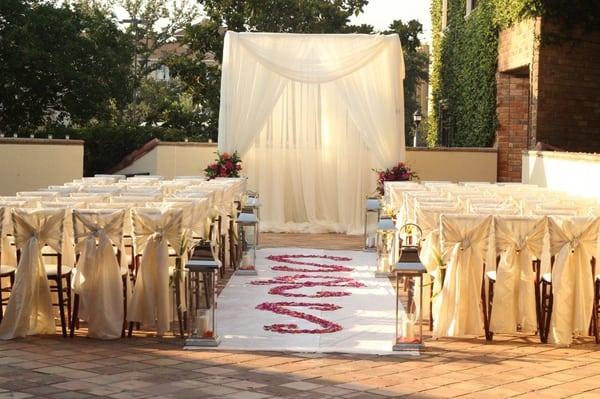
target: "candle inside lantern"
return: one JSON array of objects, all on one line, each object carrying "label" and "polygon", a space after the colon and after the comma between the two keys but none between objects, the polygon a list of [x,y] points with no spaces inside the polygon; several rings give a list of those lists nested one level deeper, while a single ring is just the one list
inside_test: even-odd
[{"label": "candle inside lantern", "polygon": [[244,269],[253,269],[254,267],[252,260],[252,258],[249,253],[247,253],[243,255],[241,264],[241,268]]},{"label": "candle inside lantern", "polygon": [[209,329],[209,319],[205,312],[201,310],[200,309],[197,313],[197,318],[196,316],[197,324],[197,328],[199,335],[204,335]]},{"label": "candle inside lantern", "polygon": [[414,324],[415,323],[410,320],[407,319],[403,320],[402,329],[402,334],[404,339],[408,341],[412,341],[414,338]]}]

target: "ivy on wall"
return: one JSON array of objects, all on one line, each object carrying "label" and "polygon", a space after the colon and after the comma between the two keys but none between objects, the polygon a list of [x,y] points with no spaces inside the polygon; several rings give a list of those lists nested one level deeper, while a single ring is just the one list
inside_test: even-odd
[{"label": "ivy on wall", "polygon": [[495,75],[497,59],[498,28],[494,21],[495,15],[492,1],[482,1],[467,17],[465,0],[447,0],[447,29],[441,31],[442,0],[434,0],[432,4],[433,40],[434,49],[432,71],[432,104],[428,140],[429,145],[438,144],[439,114],[440,100],[444,101],[448,110],[446,121],[449,131],[449,146],[490,147],[494,141],[497,121],[496,114],[496,88]]},{"label": "ivy on wall", "polygon": [[477,6],[470,14],[466,16],[466,0],[447,0],[447,27],[442,31],[442,18],[443,0],[432,0],[431,6],[433,51],[432,56],[432,66],[430,78],[432,106],[430,110],[427,142],[431,146],[439,144],[440,120],[440,102],[444,101],[447,111],[444,124],[449,128],[449,146],[491,146],[494,142],[497,123],[496,106],[496,85],[495,76],[497,65],[497,47],[499,31],[524,18],[540,17],[555,24],[560,27],[558,35],[549,33],[547,38],[542,34],[542,43],[569,39],[570,32],[575,29],[587,31],[600,29],[600,0],[479,0]]}]

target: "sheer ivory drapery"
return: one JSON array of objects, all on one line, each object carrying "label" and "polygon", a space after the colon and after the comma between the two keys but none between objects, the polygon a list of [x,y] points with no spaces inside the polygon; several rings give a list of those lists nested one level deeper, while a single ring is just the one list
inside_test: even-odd
[{"label": "sheer ivory drapery", "polygon": [[239,151],[243,157],[250,186],[262,194],[261,228],[274,231],[332,231],[356,233],[361,229],[364,197],[373,191],[375,177],[370,169],[387,167],[404,158],[404,121],[402,80],[404,76],[403,56],[398,35],[318,35],[227,32],[224,49],[219,128],[219,150],[224,151]]}]

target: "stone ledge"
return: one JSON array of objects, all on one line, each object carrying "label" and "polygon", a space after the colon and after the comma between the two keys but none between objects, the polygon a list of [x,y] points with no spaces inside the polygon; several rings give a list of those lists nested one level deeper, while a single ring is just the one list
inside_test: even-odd
[{"label": "stone ledge", "polygon": [[72,139],[68,140],[64,139],[58,139],[36,138],[19,138],[5,137],[0,139],[0,144],[7,144],[30,145],[83,145],[85,141]]},{"label": "stone ledge", "polygon": [[161,146],[185,146],[206,147],[216,147],[218,143],[214,142],[212,143],[204,142],[175,142],[165,141],[161,141],[156,145]]},{"label": "stone ledge", "polygon": [[471,152],[492,153],[498,153],[498,148],[472,147],[406,147],[406,151],[412,151],[417,152],[421,151],[426,152]]},{"label": "stone ledge", "polygon": [[550,151],[546,151],[524,150],[523,155],[540,158],[558,159],[562,159],[578,161],[585,161],[600,162],[600,154],[593,153],[573,152]]}]

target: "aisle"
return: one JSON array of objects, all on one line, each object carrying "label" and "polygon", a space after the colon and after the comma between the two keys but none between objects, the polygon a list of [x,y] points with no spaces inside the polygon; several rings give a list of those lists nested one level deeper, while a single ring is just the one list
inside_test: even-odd
[{"label": "aisle", "polygon": [[217,328],[223,339],[219,349],[233,350],[362,353],[369,354],[390,354],[394,336],[395,310],[395,297],[393,288],[388,279],[376,279],[373,275],[376,254],[359,251],[330,251],[301,248],[273,248],[257,251],[257,268],[260,276],[233,276],[220,296],[217,323]]}]

